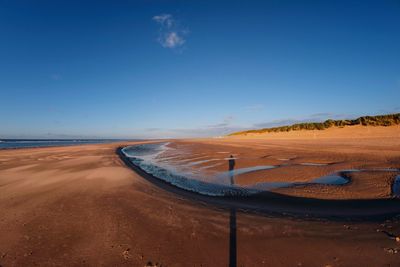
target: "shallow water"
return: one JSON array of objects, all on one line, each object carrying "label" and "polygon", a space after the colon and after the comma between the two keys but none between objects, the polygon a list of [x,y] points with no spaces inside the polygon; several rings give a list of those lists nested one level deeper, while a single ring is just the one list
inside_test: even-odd
[{"label": "shallow water", "polygon": [[315,184],[334,185],[338,186],[339,185],[344,185],[348,183],[349,181],[350,180],[342,176],[338,173],[337,173],[321,177],[314,179],[309,182],[266,182],[258,183],[254,186],[253,187],[258,189],[265,190],[269,190],[286,187],[299,186],[310,185]]},{"label": "shallow water", "polygon": [[233,175],[239,175],[252,172],[263,170],[272,169],[277,167],[275,166],[269,165],[266,165],[262,166],[256,166],[243,168],[235,169],[231,171],[229,171],[223,172],[217,175],[219,177],[223,177]]},{"label": "shallow water", "polygon": [[[123,149],[124,154],[137,166],[146,172],[151,174],[156,177],[180,188],[202,194],[215,196],[234,195],[248,195],[268,190],[285,187],[310,185],[317,184],[339,186],[347,184],[350,180],[342,175],[346,174],[344,173],[366,171],[400,171],[396,169],[387,168],[364,170],[352,169],[344,170],[325,176],[316,178],[308,182],[292,182],[278,181],[258,183],[248,186],[240,186],[231,184],[235,176],[247,173],[279,168],[283,165],[277,166],[270,165],[254,166],[210,174],[206,172],[208,168],[220,165],[226,159],[212,158],[202,160],[192,161],[185,160],[179,161],[168,161],[172,156],[163,157],[163,154],[169,150],[168,143],[158,143],[156,144],[144,144],[127,147]],[[393,185],[393,194],[400,197],[400,175],[398,175]],[[302,163],[302,165],[323,166],[328,164],[316,163]],[[200,166],[202,163],[213,162],[218,162],[209,166]]]},{"label": "shallow water", "polygon": [[314,163],[306,162],[304,163],[300,163],[300,165],[309,166],[325,166],[329,164],[324,163]]},{"label": "shallow water", "polygon": [[191,172],[185,171],[186,166],[173,165],[160,161],[159,155],[167,150],[168,143],[161,143],[157,144],[146,144],[135,146],[126,147],[122,151],[131,161],[134,164],[146,172],[162,180],[180,188],[206,195],[216,196],[235,195],[247,195],[255,193],[256,190],[232,186],[228,184],[218,183],[217,179],[208,179],[205,177],[197,176],[195,172]]},{"label": "shallow water", "polygon": [[400,197],[400,175],[397,175],[395,178],[394,183],[393,181],[392,191],[392,195],[396,197]]},{"label": "shallow water", "polygon": [[349,181],[350,180],[338,174],[332,174],[330,175],[329,175],[317,178],[313,180],[312,181],[311,183],[321,184],[338,185],[343,185],[348,183]]},{"label": "shallow water", "polygon": [[[218,159],[212,158],[214,159],[209,159],[194,161],[190,161],[192,162],[187,163],[187,166],[192,166],[199,165],[204,163],[216,161],[220,161],[222,159]],[[179,162],[182,163],[182,162],[183,161]]]}]

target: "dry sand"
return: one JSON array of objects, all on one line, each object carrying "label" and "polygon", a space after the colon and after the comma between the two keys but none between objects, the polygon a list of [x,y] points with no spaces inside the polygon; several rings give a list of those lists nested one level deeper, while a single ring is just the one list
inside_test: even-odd
[{"label": "dry sand", "polygon": [[[124,165],[115,152],[120,143],[66,147],[8,150],[0,151],[0,266],[144,266],[149,263],[165,266],[227,266],[229,259],[230,211],[165,190],[143,178]],[[398,266],[400,262],[400,244],[380,230],[400,236],[400,223],[397,218],[387,221],[367,221],[351,222],[273,217],[238,210],[236,214],[237,224],[237,266]],[[332,161],[338,158],[370,165],[395,166],[399,161],[400,142],[397,137],[377,138],[371,135],[368,141],[357,139],[317,139],[277,140],[242,138],[190,140],[180,141],[175,144],[187,144],[189,149],[206,149],[210,145],[217,147],[252,151],[256,160],[258,153],[282,157],[297,156],[296,159]]]}]

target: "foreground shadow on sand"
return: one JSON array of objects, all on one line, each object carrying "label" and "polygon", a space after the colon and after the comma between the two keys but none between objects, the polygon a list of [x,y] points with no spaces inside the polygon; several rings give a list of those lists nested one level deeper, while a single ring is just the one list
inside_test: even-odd
[{"label": "foreground shadow on sand", "polygon": [[236,209],[231,207],[230,212],[230,232],[229,251],[229,266],[232,267],[236,267],[237,263],[237,233],[236,214]]},{"label": "foreground shadow on sand", "polygon": [[[229,266],[232,267],[236,267],[237,265],[237,233],[236,212],[236,208],[231,206],[230,211],[230,222],[229,224],[230,228],[229,249]],[[234,177],[233,172],[235,164],[235,159],[231,156],[228,162],[229,163],[229,167],[228,167],[230,174],[229,176],[231,185],[234,185]]]}]

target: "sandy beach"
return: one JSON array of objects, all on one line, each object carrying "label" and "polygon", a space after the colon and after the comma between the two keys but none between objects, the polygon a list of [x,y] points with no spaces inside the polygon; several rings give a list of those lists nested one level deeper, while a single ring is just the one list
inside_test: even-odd
[{"label": "sandy beach", "polygon": [[[115,143],[61,147],[1,150],[0,158],[0,266],[227,266],[230,259],[232,224],[230,224],[231,206],[171,190],[140,175],[126,165],[116,152],[119,147],[129,145],[128,143]],[[393,238],[400,235],[400,221],[398,216],[392,216],[388,219],[347,220],[345,216],[339,219],[275,216],[267,213],[253,211],[243,207],[235,209],[237,248],[237,266],[397,266],[400,262],[400,243]],[[281,135],[270,138],[263,136],[215,139],[171,140],[169,145],[192,155],[200,153],[214,157],[224,157],[228,154],[235,154],[237,168],[265,164],[290,163],[279,169],[250,173],[237,177],[238,184],[244,185],[274,179],[303,181],[335,171],[350,168],[399,168],[400,152],[399,127],[368,127],[368,134],[362,129],[353,128],[351,135],[347,132],[343,135],[323,131],[314,133],[307,132],[292,136]],[[352,183],[345,186],[309,186],[305,188],[282,188],[272,192],[290,197],[312,198],[316,201],[362,200],[392,201],[390,188],[394,173],[352,173]],[[210,172],[226,169],[226,163],[208,168]],[[314,166],[300,165],[300,163],[321,163],[329,165]]]},{"label": "sandy beach", "polygon": [[260,267],[400,267],[400,33],[400,0],[290,1],[72,1],[0,1],[0,155],[0,267],[99,267]]},{"label": "sandy beach", "polygon": [[[241,185],[248,185],[265,182],[281,181],[296,182],[307,182],[315,178],[346,170],[366,170],[364,171],[345,174],[352,180],[349,185],[339,187],[314,185],[276,190],[276,192],[303,197],[312,197],[326,199],[366,199],[391,198],[391,185],[398,172],[387,172],[378,170],[400,169],[400,126],[382,127],[372,127],[354,126],[346,128],[334,128],[321,131],[298,131],[260,135],[252,135],[224,138],[188,140],[176,142],[171,145],[190,154],[205,155],[203,159],[222,159],[232,154],[238,158],[236,168],[242,168],[267,165],[280,166],[274,169],[247,173],[235,177],[236,182]],[[226,163],[222,162],[218,165],[213,165],[215,161],[201,163],[202,168],[211,165],[208,171],[221,171],[226,170]],[[188,156],[183,155],[186,161]]]}]

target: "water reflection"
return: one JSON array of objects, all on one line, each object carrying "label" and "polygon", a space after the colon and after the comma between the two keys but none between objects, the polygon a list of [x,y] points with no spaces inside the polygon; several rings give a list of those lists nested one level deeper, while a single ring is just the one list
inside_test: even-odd
[{"label": "water reflection", "polygon": [[396,197],[400,197],[400,175],[397,175],[395,178],[394,183],[393,181],[392,191],[392,195]]}]

